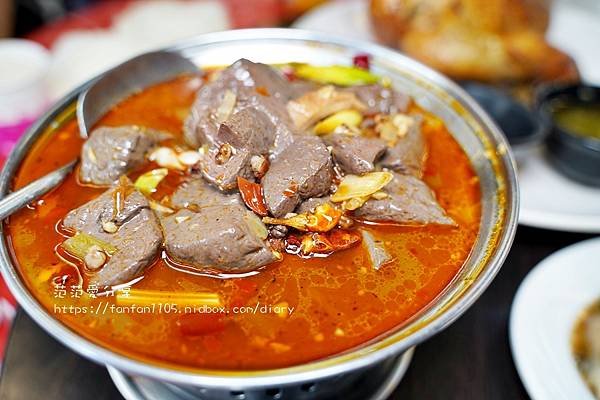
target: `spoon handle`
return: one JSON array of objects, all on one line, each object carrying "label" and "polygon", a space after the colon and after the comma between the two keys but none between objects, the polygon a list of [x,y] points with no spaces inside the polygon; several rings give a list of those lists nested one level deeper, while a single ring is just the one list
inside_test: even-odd
[{"label": "spoon handle", "polygon": [[26,186],[16,191],[9,194],[0,200],[0,221],[4,219],[31,202],[37,199],[61,183],[73,169],[78,160],[73,160],[64,166],[32,182]]},{"label": "spoon handle", "polygon": [[177,52],[160,50],[139,55],[117,66],[106,72],[88,86],[79,96],[77,104],[77,119],[81,137],[87,138],[93,126],[116,104],[128,97],[152,85],[169,80],[184,74],[197,74],[201,72],[194,63]]}]

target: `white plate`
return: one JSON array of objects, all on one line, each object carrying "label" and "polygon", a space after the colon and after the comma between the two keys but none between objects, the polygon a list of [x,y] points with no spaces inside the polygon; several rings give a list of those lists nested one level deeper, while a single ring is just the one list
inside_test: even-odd
[{"label": "white plate", "polygon": [[367,40],[371,40],[375,41],[375,37],[371,30],[370,26],[368,4],[368,0],[339,0],[326,3],[305,14],[294,22],[293,28],[323,31],[357,39]]},{"label": "white plate", "polygon": [[553,399],[558,400],[593,400],[594,398],[579,374],[571,351],[570,338],[573,327],[580,312],[600,297],[600,237],[573,245],[561,250],[545,259],[533,269],[522,283],[515,297],[511,311],[509,327],[511,349],[517,370],[528,393],[535,400]]},{"label": "white plate", "polygon": [[524,154],[520,153],[517,158],[521,197],[520,214],[520,223],[530,226],[578,232],[600,233],[600,188],[595,188],[583,185],[566,177],[556,170],[545,157],[543,148],[533,148]]},{"label": "white plate", "polygon": [[[521,191],[520,223],[541,228],[581,232],[600,233],[600,190],[582,185],[566,178],[555,170],[546,160],[539,149],[534,149],[526,154],[527,161],[521,162],[519,176]],[[574,57],[585,81],[591,84],[600,85],[600,52],[598,46],[600,35],[600,0],[561,0],[554,2],[551,12],[551,21],[548,37],[551,42]],[[365,40],[375,40],[368,16],[368,0],[341,0],[326,4],[305,15],[295,23],[294,27],[306,29],[319,30]]]}]

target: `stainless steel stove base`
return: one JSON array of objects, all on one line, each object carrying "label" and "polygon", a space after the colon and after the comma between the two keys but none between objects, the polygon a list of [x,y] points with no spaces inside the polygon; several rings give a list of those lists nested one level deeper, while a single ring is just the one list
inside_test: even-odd
[{"label": "stainless steel stove base", "polygon": [[414,351],[414,346],[401,355],[387,360],[374,366],[354,373],[344,374],[333,378],[291,386],[266,388],[258,390],[244,391],[231,391],[190,386],[186,387],[136,376],[129,376],[112,367],[107,367],[109,373],[117,388],[126,400],[286,400],[290,399],[305,400],[332,400],[336,399],[353,400],[386,400],[400,382],[410,364]]}]

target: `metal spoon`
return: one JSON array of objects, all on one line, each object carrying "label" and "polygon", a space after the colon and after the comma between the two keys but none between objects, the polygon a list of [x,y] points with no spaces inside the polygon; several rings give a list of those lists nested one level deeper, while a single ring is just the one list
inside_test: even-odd
[{"label": "metal spoon", "polygon": [[[87,138],[92,126],[117,103],[134,94],[154,84],[168,80],[184,74],[195,74],[200,73],[198,67],[188,59],[177,53],[166,51],[156,51],[137,56],[111,69],[90,83],[88,87],[79,95],[76,113],[80,134],[83,138]],[[74,160],[66,165],[14,192],[0,200],[0,221],[26,205],[37,199],[61,183],[72,170],[78,161]]]},{"label": "metal spoon", "polygon": [[93,125],[117,103],[134,94],[154,84],[168,80],[184,74],[199,74],[199,68],[190,60],[177,53],[168,51],[156,51],[137,56],[111,69],[90,83],[90,86],[79,95],[76,113],[80,134],[83,138],[87,138]]},{"label": "metal spoon", "polygon": [[41,178],[36,180],[24,187],[8,195],[0,200],[0,221],[4,219],[20,209],[48,192],[61,183],[73,169],[78,160],[73,160],[64,166],[48,174]]}]

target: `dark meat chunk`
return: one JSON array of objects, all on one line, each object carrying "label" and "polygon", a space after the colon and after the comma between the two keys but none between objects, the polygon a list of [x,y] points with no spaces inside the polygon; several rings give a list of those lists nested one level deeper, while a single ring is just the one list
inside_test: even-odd
[{"label": "dark meat chunk", "polygon": [[315,136],[300,136],[292,143],[271,166],[262,180],[263,193],[267,207],[273,216],[280,218],[293,211],[302,199],[321,196],[329,192],[332,183],[333,173],[331,158],[329,152],[321,139]]},{"label": "dark meat chunk", "polygon": [[275,127],[266,114],[256,109],[247,108],[235,113],[224,123],[220,127],[215,138],[215,145],[200,163],[200,169],[204,177],[210,182],[222,190],[231,190],[237,188],[237,177],[240,176],[247,179],[252,180],[254,176],[251,163],[252,157],[259,156],[267,156],[274,142]]},{"label": "dark meat chunk", "polygon": [[246,148],[238,149],[234,149],[226,143],[217,148],[210,150],[205,158],[200,162],[200,168],[203,176],[210,182],[223,191],[229,191],[237,188],[237,177],[239,176],[249,180],[253,180],[253,175],[251,165],[252,154]]},{"label": "dark meat chunk", "polygon": [[293,136],[296,132],[286,108],[286,103],[295,94],[287,81],[278,71],[264,64],[254,63],[245,59],[241,59],[219,73],[217,78],[203,86],[198,92],[194,103],[184,125],[184,136],[187,142],[194,147],[198,147],[203,144],[218,146],[217,134],[221,124],[227,120],[228,116],[220,116],[219,110],[228,91],[235,95],[235,102],[231,114],[247,108],[255,109],[264,113],[272,123],[275,129],[273,135],[273,152],[276,156],[293,141]]},{"label": "dark meat chunk", "polygon": [[89,283],[100,287],[111,286],[127,282],[141,274],[146,267],[154,262],[158,255],[162,241],[162,232],[157,218],[149,206],[148,200],[132,186],[130,182],[125,183],[121,182],[95,199],[68,213],[64,219],[63,224],[66,228],[85,233],[114,246],[117,250],[99,271],[85,271],[89,278]]},{"label": "dark meat chunk", "polygon": [[403,224],[423,224],[456,225],[454,221],[449,217],[437,202],[434,194],[430,188],[421,180],[413,176],[408,175],[394,174],[394,179],[382,190],[390,195],[388,197],[380,200],[370,199],[361,207],[354,211],[354,215],[365,220],[378,221],[388,221]]},{"label": "dark meat chunk", "polygon": [[296,80],[289,83],[293,91],[293,98],[301,97],[303,95],[307,93],[315,90],[319,88],[319,85],[315,82],[303,80]]},{"label": "dark meat chunk", "polygon": [[345,89],[355,94],[361,102],[363,102],[367,107],[366,114],[376,114],[380,113],[387,114],[392,114],[406,111],[410,101],[410,99],[408,95],[398,92],[391,88],[387,88],[377,84],[367,85],[355,86]]},{"label": "dark meat chunk", "polygon": [[298,206],[295,211],[298,214],[309,213],[313,213],[317,207],[325,203],[334,204],[330,200],[330,196],[325,196],[321,197],[315,197],[309,198],[301,202]]},{"label": "dark meat chunk", "polygon": [[240,59],[227,68],[231,71],[238,82],[245,87],[254,89],[254,91],[258,90],[261,94],[269,96],[284,102],[288,101],[293,96],[293,92],[290,87],[289,82],[282,73],[270,66],[262,63],[255,63],[246,59]]},{"label": "dark meat chunk", "polygon": [[420,178],[423,174],[424,163],[427,155],[425,139],[421,131],[422,118],[419,116],[412,117],[414,122],[408,129],[406,135],[398,139],[397,143],[393,147],[389,148],[381,161],[381,166],[405,174],[410,174]]},{"label": "dark meat chunk", "polygon": [[194,209],[215,206],[243,205],[240,194],[225,194],[216,189],[206,182],[200,177],[192,177],[187,181],[180,185],[171,197],[171,205],[176,208],[187,208]]},{"label": "dark meat chunk", "polygon": [[264,112],[254,109],[244,109],[234,114],[226,121],[221,125],[216,138],[218,144],[227,143],[236,148],[248,148],[259,154],[267,153],[273,144],[274,140],[275,127]]},{"label": "dark meat chunk", "polygon": [[372,172],[375,168],[375,162],[385,153],[386,149],[385,143],[381,139],[339,134],[332,134],[325,138],[326,143],[332,147],[332,156],[344,173],[351,174],[361,175],[368,172]]},{"label": "dark meat chunk", "polygon": [[[267,232],[262,223],[253,213],[239,206],[218,206],[199,209],[198,213],[187,210],[182,210],[162,220],[165,236],[165,245],[168,254],[176,260],[183,262],[199,269],[216,269],[223,272],[235,273],[251,271],[280,259],[280,255],[271,249],[265,239]],[[264,229],[263,234],[257,230],[257,224]]]},{"label": "dark meat chunk", "polygon": [[159,142],[168,138],[168,134],[135,126],[121,126],[119,127],[100,127],[94,130],[83,146],[81,156],[80,179],[84,182],[99,185],[110,185],[117,181],[120,176],[143,164],[146,153]]}]

